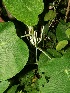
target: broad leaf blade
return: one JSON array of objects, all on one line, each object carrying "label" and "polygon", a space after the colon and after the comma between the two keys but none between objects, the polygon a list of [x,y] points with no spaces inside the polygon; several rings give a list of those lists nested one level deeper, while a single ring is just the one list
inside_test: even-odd
[{"label": "broad leaf blade", "polygon": [[26,61],[27,63],[29,53],[28,48],[25,43],[26,42],[24,42],[20,39],[18,38],[20,37],[17,37],[14,24],[11,22],[7,23],[0,23],[0,81],[3,80],[9,79],[10,78],[14,76],[22,70],[26,64]]},{"label": "broad leaf blade", "polygon": [[45,60],[47,61],[43,61],[43,58],[41,63],[40,60],[38,64],[40,65],[38,65],[39,67],[38,69],[39,71],[41,79],[40,77],[39,81],[39,88],[41,93],[68,93],[70,90],[69,85],[70,87],[70,59],[69,59],[66,57],[67,58],[64,57],[60,58],[56,58],[52,59],[49,61]]},{"label": "broad leaf blade", "polygon": [[9,0],[3,0],[3,1],[5,5],[7,10],[17,19],[23,22],[27,25],[32,26],[37,24],[38,22],[38,16],[43,10],[44,4],[43,6],[43,1],[41,0],[33,0],[35,1],[31,0],[13,0],[15,1]]}]

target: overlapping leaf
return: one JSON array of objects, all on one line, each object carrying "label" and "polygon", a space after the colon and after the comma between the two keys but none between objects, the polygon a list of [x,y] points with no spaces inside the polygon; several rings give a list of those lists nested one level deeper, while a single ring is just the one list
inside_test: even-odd
[{"label": "overlapping leaf", "polygon": [[32,26],[37,24],[38,22],[38,16],[43,10],[44,4],[43,6],[43,1],[41,0],[13,0],[15,1],[9,0],[3,0],[3,1],[5,5],[7,10],[17,19],[23,22],[27,25]]},{"label": "overlapping leaf", "polygon": [[49,61],[47,60],[43,61],[42,57],[40,61],[39,62],[39,66],[38,64],[39,68],[39,72],[41,77],[39,80],[39,88],[41,93],[68,93],[70,90],[69,85],[70,87],[70,59],[66,58],[68,57],[63,56],[62,58],[56,58],[52,59]]},{"label": "overlapping leaf", "polygon": [[20,39],[19,38],[16,34],[15,27],[13,23],[11,22],[7,22],[9,23],[0,23],[0,81],[5,80],[11,78],[21,71],[23,69],[27,62],[29,54],[28,48],[26,44],[24,43],[26,42],[24,42]]}]

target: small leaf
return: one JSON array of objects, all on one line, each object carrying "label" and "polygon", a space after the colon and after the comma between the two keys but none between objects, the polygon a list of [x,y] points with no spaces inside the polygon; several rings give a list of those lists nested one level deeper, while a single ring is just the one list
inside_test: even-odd
[{"label": "small leaf", "polygon": [[37,24],[38,22],[38,15],[42,12],[44,7],[43,0],[33,0],[35,1],[31,0],[13,0],[15,1],[9,0],[3,0],[3,1],[5,5],[7,10],[18,20],[25,23],[25,24],[29,26],[33,26]]},{"label": "small leaf", "polygon": [[45,14],[44,21],[48,21],[51,20],[49,21],[53,20],[56,16],[56,11],[50,10],[49,11],[49,12]]},{"label": "small leaf", "polygon": [[68,28],[67,23],[63,22],[65,21],[60,21],[60,22],[57,27],[56,30],[56,36],[58,41],[67,40],[68,38],[65,32],[66,32],[67,28]]},{"label": "small leaf", "polygon": [[66,33],[67,37],[70,38],[70,28],[68,28],[65,33]]},{"label": "small leaf", "polygon": [[56,49],[58,51],[65,47],[68,43],[68,41],[66,40],[62,40],[64,41],[61,41],[57,44]]},{"label": "small leaf", "polygon": [[5,23],[7,22],[3,23],[0,23],[0,81],[5,80],[11,78],[21,71],[23,69],[27,62],[29,54],[29,51],[27,46],[24,41],[21,40],[16,34],[15,27],[13,23],[11,22]]},{"label": "small leaf", "polygon": [[54,49],[47,49],[47,51],[52,57],[59,58],[62,56],[59,52]]},{"label": "small leaf", "polygon": [[49,24],[47,24],[44,26],[43,35],[47,35],[49,28]]},{"label": "small leaf", "polygon": [[69,58],[70,58],[70,47],[66,49],[63,56]]},{"label": "small leaf", "polygon": [[4,93],[4,92],[8,87],[10,83],[7,81],[4,81],[0,82],[0,93]]}]

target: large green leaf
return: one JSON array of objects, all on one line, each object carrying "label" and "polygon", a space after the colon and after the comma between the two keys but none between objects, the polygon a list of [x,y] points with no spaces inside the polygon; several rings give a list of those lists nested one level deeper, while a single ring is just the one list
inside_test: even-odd
[{"label": "large green leaf", "polygon": [[0,81],[3,80],[9,79],[10,78],[14,76],[22,70],[26,64],[26,63],[28,59],[29,53],[27,45],[24,43],[26,42],[24,42],[20,39],[19,38],[16,34],[15,27],[13,23],[11,22],[7,22],[9,23],[0,23]]},{"label": "large green leaf", "polygon": [[43,0],[13,0],[15,1],[9,0],[3,0],[4,4],[5,4],[6,8],[14,17],[23,22],[27,25],[32,26],[37,24],[38,22],[38,15],[43,11],[44,3],[43,5]]},{"label": "large green leaf", "polygon": [[69,93],[70,89],[69,86],[70,88],[70,58],[69,60],[66,56],[66,59],[64,56],[61,58],[56,58],[52,59],[49,61],[45,60],[47,61],[43,61],[43,58],[40,63],[40,61],[39,61],[38,65],[39,67],[38,69],[39,71],[41,79],[40,77],[39,81],[39,88],[41,93]]},{"label": "large green leaf", "polygon": [[10,83],[7,81],[4,81],[0,82],[0,93],[4,93],[4,92],[8,87]]}]

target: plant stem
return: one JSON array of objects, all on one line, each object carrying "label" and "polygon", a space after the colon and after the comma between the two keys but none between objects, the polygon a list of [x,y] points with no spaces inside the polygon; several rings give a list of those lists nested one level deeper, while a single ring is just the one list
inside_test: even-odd
[{"label": "plant stem", "polygon": [[52,58],[45,52],[40,48],[39,47],[35,47],[39,50],[43,52],[41,53],[43,53],[50,59]]}]

